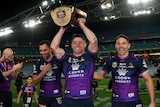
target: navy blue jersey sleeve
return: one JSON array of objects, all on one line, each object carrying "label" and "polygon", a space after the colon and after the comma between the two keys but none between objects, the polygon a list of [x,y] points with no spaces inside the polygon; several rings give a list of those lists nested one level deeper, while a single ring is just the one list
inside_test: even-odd
[{"label": "navy blue jersey sleeve", "polygon": [[39,63],[41,62],[37,61],[33,66],[33,75],[38,75],[40,71],[40,64]]},{"label": "navy blue jersey sleeve", "polygon": [[145,60],[137,56],[136,56],[138,60],[137,63],[137,64],[139,67],[139,72],[142,73],[148,70],[148,67]]},{"label": "navy blue jersey sleeve", "polygon": [[[109,74],[111,70],[111,66],[112,66],[112,57],[108,58],[104,64],[102,68],[102,69],[104,72]],[[114,63],[113,64],[114,64]],[[114,65],[113,65],[114,66]]]},{"label": "navy blue jersey sleeve", "polygon": [[88,50],[87,54],[88,52],[94,60],[96,60],[98,55],[98,52],[94,53]]}]

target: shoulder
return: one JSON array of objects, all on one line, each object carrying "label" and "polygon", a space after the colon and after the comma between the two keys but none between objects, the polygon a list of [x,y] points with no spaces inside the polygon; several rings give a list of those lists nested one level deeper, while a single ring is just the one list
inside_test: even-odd
[{"label": "shoulder", "polygon": [[109,61],[114,61],[119,57],[116,55],[112,56],[111,56],[106,60]]},{"label": "shoulder", "polygon": [[23,88],[27,86],[27,84],[24,84],[20,87]]},{"label": "shoulder", "polygon": [[44,62],[44,59],[42,58],[38,59],[37,60],[35,63],[35,65],[36,65],[40,64]]},{"label": "shoulder", "polygon": [[138,62],[139,61],[143,61],[143,59],[137,55],[133,54],[130,54],[129,57],[130,59],[135,60]]},{"label": "shoulder", "polygon": [[36,86],[34,85],[31,86],[34,88],[36,88]]},{"label": "shoulder", "polygon": [[52,62],[59,62],[59,61],[54,55],[52,58]]}]

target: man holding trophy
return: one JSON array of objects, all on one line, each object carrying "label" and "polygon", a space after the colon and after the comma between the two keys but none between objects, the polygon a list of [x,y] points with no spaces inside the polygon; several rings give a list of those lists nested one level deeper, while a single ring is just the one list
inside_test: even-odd
[{"label": "man holding trophy", "polygon": [[[51,43],[51,47],[54,54],[57,59],[62,62],[63,66],[63,71],[65,78],[65,95],[63,100],[62,107],[94,107],[94,106],[92,98],[92,82],[95,66],[95,61],[97,57],[98,49],[98,42],[97,38],[93,32],[85,25],[86,21],[86,17],[82,16],[86,14],[80,14],[85,12],[78,9],[75,11],[71,6],[70,10],[68,7],[66,12],[63,8],[56,11],[52,11],[51,14],[53,21],[58,24],[56,25],[60,26],[60,28],[58,32],[54,37]],[[79,27],[83,32],[85,36],[81,34],[74,34],[71,39],[71,46],[73,53],[72,55],[67,55],[64,50],[65,49],[60,48],[60,43],[65,31],[66,31],[68,26],[71,26],[69,25]],[[57,20],[53,19],[56,17],[58,22],[55,22]],[[86,39],[87,39],[89,44],[87,45]],[[88,47],[86,52],[85,49],[86,47]],[[79,16],[76,19],[75,16]],[[69,16],[68,14],[67,10],[68,12],[69,10]],[[76,12],[80,12],[81,13],[76,13]],[[78,14],[80,15],[75,15]]]}]

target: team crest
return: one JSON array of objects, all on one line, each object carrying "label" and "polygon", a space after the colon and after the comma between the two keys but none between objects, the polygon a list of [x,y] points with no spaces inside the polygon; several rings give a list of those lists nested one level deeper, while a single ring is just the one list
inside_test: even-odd
[{"label": "team crest", "polygon": [[25,87],[25,90],[28,91],[29,90],[28,87]]},{"label": "team crest", "polygon": [[117,62],[113,62],[112,65],[113,68],[116,68],[117,66]]},{"label": "team crest", "polygon": [[43,70],[44,66],[45,65],[40,65],[40,70]]}]

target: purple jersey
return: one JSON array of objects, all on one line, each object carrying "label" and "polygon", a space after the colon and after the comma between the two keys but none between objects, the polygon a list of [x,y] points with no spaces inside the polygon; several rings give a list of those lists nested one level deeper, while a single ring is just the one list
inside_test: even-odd
[{"label": "purple jersey", "polygon": [[23,90],[23,97],[32,97],[34,91],[35,92],[36,91],[36,87],[33,85],[32,85],[25,84],[21,86],[21,90]]},{"label": "purple jersey", "polygon": [[66,53],[60,60],[62,61],[63,65],[63,70],[65,78],[65,93],[66,97],[82,99],[83,98],[87,98],[91,97],[91,92],[92,82],[94,70],[94,65],[97,54],[94,53],[94,54],[90,52],[91,53],[83,54],[83,55],[78,57],[66,55]]},{"label": "purple jersey", "polygon": [[138,82],[139,74],[140,74],[147,71],[148,69],[148,68],[144,60],[139,57],[135,56],[130,54],[130,55],[123,59],[121,59],[117,56],[112,57],[107,60],[102,70],[108,73],[111,71],[112,75],[112,85],[113,89],[112,90],[112,99],[113,101],[122,102],[133,101],[138,100],[140,99],[138,93]]},{"label": "purple jersey", "polygon": [[35,63],[34,68],[33,75],[38,75],[43,69],[44,63],[46,64],[50,63],[52,66],[52,70],[45,74],[45,75],[41,81],[40,86],[40,96],[53,97],[63,96],[62,95],[62,89],[61,78],[61,74],[62,70],[60,62],[57,60],[56,59],[54,56],[51,61],[48,62],[43,59],[41,59]]},{"label": "purple jersey", "polygon": [[[11,91],[11,82],[12,78],[11,74],[7,77],[5,77],[5,80],[1,82],[0,83],[0,91]],[[1,62],[0,65],[0,72],[7,72],[7,71],[12,69],[13,66],[11,62],[5,63],[6,62]]]}]

